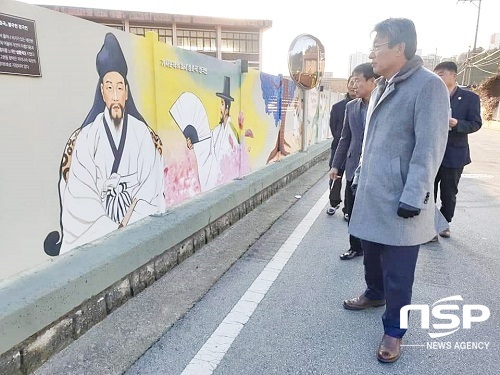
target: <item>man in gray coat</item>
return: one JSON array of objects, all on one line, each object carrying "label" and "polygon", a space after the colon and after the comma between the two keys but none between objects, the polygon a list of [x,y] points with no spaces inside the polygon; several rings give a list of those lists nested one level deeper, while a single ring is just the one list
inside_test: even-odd
[{"label": "man in gray coat", "polygon": [[428,242],[436,233],[435,225],[434,180],[445,151],[448,133],[448,114],[450,106],[448,91],[438,76],[424,68],[422,59],[416,55],[416,29],[411,19],[391,18],[376,25],[374,29],[376,33],[370,55],[374,72],[382,76],[377,81],[377,88],[373,91],[368,110],[362,156],[357,177],[352,184],[357,186],[352,218],[349,227],[349,233],[361,239],[364,256],[365,279],[367,288],[359,297],[344,301],[344,308],[355,310],[387,305],[382,318],[384,333],[377,352],[377,359],[382,362],[393,362],[399,359],[401,340],[407,329],[400,326],[400,308],[411,303],[414,274],[420,244]]}]

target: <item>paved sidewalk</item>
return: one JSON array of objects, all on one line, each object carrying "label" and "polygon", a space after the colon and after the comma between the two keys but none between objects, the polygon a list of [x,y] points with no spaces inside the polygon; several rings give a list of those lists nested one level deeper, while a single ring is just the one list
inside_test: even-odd
[{"label": "paved sidewalk", "polygon": [[296,196],[305,194],[311,187],[324,177],[328,170],[327,161],[315,165],[231,227],[137,296],[133,298],[62,351],[54,356],[37,370],[33,374],[42,375],[62,375],[81,374],[104,375],[121,374],[127,369],[207,292],[210,288],[253,243],[266,232],[281,215],[297,202]]}]

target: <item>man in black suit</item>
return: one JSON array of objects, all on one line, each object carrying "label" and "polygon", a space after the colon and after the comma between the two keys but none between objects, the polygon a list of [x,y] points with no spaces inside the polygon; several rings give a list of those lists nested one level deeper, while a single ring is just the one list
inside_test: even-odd
[{"label": "man in black suit", "polygon": [[[480,101],[479,96],[469,90],[465,90],[457,86],[456,80],[457,72],[457,65],[453,62],[447,61],[439,64],[434,68],[434,72],[441,78],[446,85],[450,94],[450,98],[451,112],[449,120],[449,129],[447,145],[443,160],[436,177],[434,187],[434,195],[437,203],[438,186],[440,191],[441,206],[440,210],[448,222],[451,222],[454,214],[459,181],[465,165],[471,163],[468,139],[468,134],[475,132],[480,129],[482,125],[482,121],[480,113]],[[439,233],[441,237],[451,237],[449,228]]]},{"label": "man in black suit", "polygon": [[[354,85],[352,76],[348,78],[347,90],[348,89],[344,99],[334,104],[331,109],[330,118],[330,128],[333,138],[331,146],[331,154],[329,162],[329,165],[331,169],[334,155],[339,143],[343,126],[346,104],[355,98]],[[329,183],[330,187],[330,195],[329,197],[330,205],[327,209],[326,213],[329,215],[334,215],[339,206],[342,201],[341,196],[342,179],[339,178],[334,180],[330,179]],[[339,171],[339,176],[342,176],[344,166],[342,166]],[[344,207],[343,211],[345,215],[348,215]]]}]

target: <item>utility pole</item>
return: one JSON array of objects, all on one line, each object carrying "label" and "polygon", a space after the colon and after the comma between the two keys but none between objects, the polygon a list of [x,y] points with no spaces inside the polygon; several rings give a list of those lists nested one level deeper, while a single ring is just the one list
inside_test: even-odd
[{"label": "utility pole", "polygon": [[457,0],[457,4],[459,2],[469,2],[475,5],[476,1],[478,3],[477,8],[478,8],[477,19],[476,25],[474,42],[473,47],[472,53],[476,53],[475,52],[477,45],[477,38],[479,25],[480,17],[481,4],[482,0]]},{"label": "utility pole", "polygon": [[[475,53],[477,41],[478,30],[480,17],[481,3],[482,0],[478,0],[478,9],[477,20],[475,34],[474,44],[473,49],[473,53]],[[471,1],[472,3],[472,0]]]},{"label": "utility pole", "polygon": [[479,25],[481,5],[482,0],[457,0],[457,4],[459,2],[469,2],[475,5],[477,5],[474,3],[478,2],[478,6],[477,4],[478,9],[476,27],[473,47],[472,52],[473,53],[468,54],[467,57],[466,65],[465,66],[464,77],[466,77],[466,85],[470,84],[471,73],[472,67],[471,61],[476,51],[477,43],[477,38]]}]

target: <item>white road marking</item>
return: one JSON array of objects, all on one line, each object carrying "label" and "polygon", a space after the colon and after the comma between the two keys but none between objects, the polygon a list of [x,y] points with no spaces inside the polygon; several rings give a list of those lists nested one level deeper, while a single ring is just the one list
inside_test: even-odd
[{"label": "white road marking", "polygon": [[217,367],[232,344],[234,340],[238,335],[285,266],[292,255],[315,221],[319,214],[323,212],[324,207],[329,195],[329,190],[327,190],[311,209],[280,248],[275,255],[221,323],[183,371],[181,375],[210,375]]},{"label": "white road marking", "polygon": [[465,173],[461,175],[461,178],[476,179],[490,179],[495,177],[493,175],[485,174],[465,174]]}]

